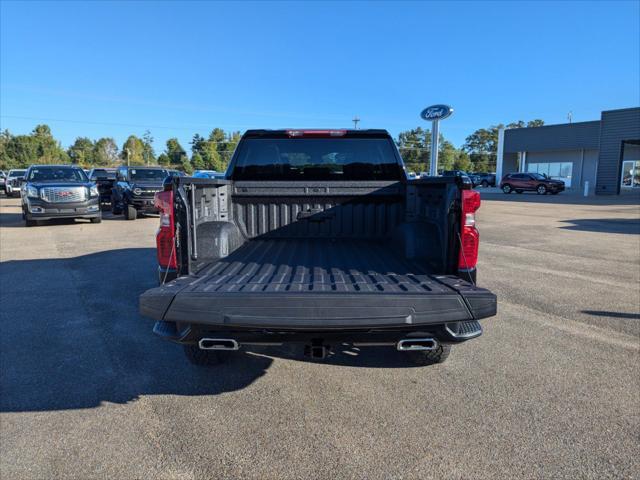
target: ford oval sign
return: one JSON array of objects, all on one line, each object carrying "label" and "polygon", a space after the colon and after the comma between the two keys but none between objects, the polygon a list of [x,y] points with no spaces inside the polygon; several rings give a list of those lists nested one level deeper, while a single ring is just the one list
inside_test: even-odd
[{"label": "ford oval sign", "polygon": [[447,105],[441,104],[439,105],[434,105],[426,108],[422,111],[420,115],[424,120],[431,121],[441,120],[446,118],[450,116],[453,112],[453,108]]}]

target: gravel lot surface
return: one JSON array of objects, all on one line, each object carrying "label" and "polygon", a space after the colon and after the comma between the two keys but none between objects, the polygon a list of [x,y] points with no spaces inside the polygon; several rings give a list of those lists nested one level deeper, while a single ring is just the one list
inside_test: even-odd
[{"label": "gravel lot surface", "polygon": [[484,322],[484,336],[455,348],[446,363],[432,367],[415,367],[399,352],[381,348],[346,349],[324,364],[308,362],[293,348],[257,349],[240,353],[223,366],[206,369],[189,365],[178,346],[158,340],[151,332],[152,322],[137,315],[137,295],[156,284],[154,238],[158,218],[145,218],[132,222],[106,214],[102,224],[59,223],[33,228],[24,228],[17,199],[0,198],[0,475],[1,479],[54,478],[261,478],[640,478],[640,209],[637,198],[583,200],[575,196],[487,195],[480,211],[481,247],[479,282],[499,295],[499,315]]}]

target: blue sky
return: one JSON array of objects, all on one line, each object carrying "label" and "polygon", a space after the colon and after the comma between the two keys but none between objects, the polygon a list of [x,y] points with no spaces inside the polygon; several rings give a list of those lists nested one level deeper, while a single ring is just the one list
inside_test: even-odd
[{"label": "blue sky", "polygon": [[327,2],[313,3],[101,2],[1,2],[0,87],[1,128],[17,133],[28,133],[36,123],[47,123],[66,147],[78,136],[113,136],[120,145],[130,133],[141,135],[148,128],[156,139],[156,152],[163,150],[166,139],[176,135],[186,149],[194,132],[206,135],[214,126],[230,129],[297,127],[351,127],[354,114],[361,118],[361,128],[385,128],[394,133],[423,124],[418,112],[433,103],[450,103],[456,112],[440,126],[445,136],[459,146],[471,131],[497,123],[542,118],[548,123],[563,123],[571,110],[574,121],[597,120],[602,110],[640,105],[640,2],[495,2],[357,3]]}]

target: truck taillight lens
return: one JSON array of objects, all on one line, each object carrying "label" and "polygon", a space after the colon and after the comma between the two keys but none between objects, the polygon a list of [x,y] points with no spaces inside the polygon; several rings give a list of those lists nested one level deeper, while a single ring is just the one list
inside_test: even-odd
[{"label": "truck taillight lens", "polygon": [[173,191],[169,190],[156,193],[154,199],[154,203],[160,214],[160,225],[156,235],[157,251],[157,256],[159,265],[164,268],[177,268],[177,260],[175,248],[175,232],[173,202]]},{"label": "truck taillight lens", "polygon": [[461,242],[458,265],[459,270],[470,270],[476,267],[478,255],[479,241],[479,233],[475,225],[475,212],[479,209],[481,202],[480,197],[480,193],[474,190],[462,190],[461,238]]}]

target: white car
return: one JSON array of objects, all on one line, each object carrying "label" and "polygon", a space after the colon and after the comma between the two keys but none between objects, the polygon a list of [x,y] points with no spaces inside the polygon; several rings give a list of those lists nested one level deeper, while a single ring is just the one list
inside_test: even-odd
[{"label": "white car", "polygon": [[9,171],[5,183],[5,191],[7,196],[20,196],[20,182],[24,177],[26,170],[22,169],[13,169]]}]

